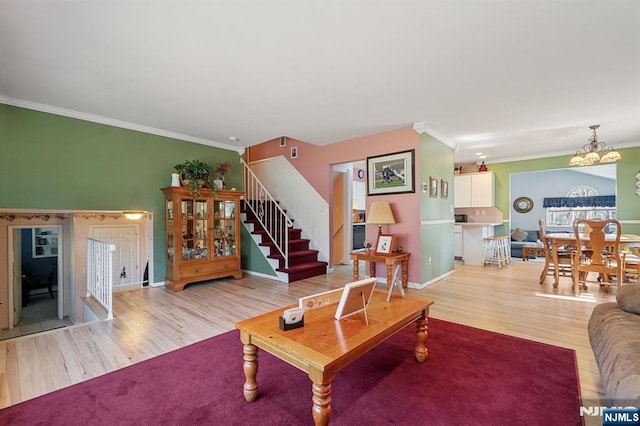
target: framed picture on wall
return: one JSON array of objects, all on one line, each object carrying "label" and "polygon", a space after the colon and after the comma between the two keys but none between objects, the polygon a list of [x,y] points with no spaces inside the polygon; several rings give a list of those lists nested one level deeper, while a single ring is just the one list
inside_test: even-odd
[{"label": "framed picture on wall", "polygon": [[290,156],[291,159],[294,159],[298,157],[298,152],[297,147],[291,147]]},{"label": "framed picture on wall", "polygon": [[287,143],[287,138],[283,136],[284,137],[280,137],[279,142],[279,146],[281,147],[285,147]]},{"label": "framed picture on wall", "polygon": [[448,198],[448,181],[442,180],[441,181],[441,198],[445,199]]},{"label": "framed picture on wall", "polygon": [[429,180],[429,196],[432,197],[437,197],[438,193],[438,188],[439,184],[438,179],[434,177],[430,177]]},{"label": "framed picture on wall", "polygon": [[414,179],[414,158],[415,150],[399,152],[377,156],[367,157],[367,196],[388,194],[409,193],[415,192]]}]

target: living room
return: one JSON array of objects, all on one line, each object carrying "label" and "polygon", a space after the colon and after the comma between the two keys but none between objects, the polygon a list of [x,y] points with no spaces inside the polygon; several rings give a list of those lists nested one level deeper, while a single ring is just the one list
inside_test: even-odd
[{"label": "living room", "polygon": [[[123,36],[132,24],[137,34],[144,17],[135,23],[105,6],[105,16],[112,17],[107,26],[124,19],[120,35],[87,30],[101,40],[81,49],[84,58],[99,45],[145,62],[144,73],[124,72],[127,58],[89,60],[88,68],[33,59],[34,45],[48,52],[45,56],[64,57],[61,46],[73,46],[84,37],[75,37],[72,43],[57,43],[57,29],[39,35],[33,44],[25,29],[49,29],[57,19],[49,19],[40,26],[33,10],[13,15],[10,36],[12,71],[26,79],[0,80],[0,135],[3,149],[0,171],[0,241],[7,241],[11,227],[59,225],[69,229],[73,219],[52,219],[54,214],[120,214],[127,209],[149,212],[152,238],[149,253],[152,287],[116,295],[115,318],[111,323],[83,324],[79,314],[74,328],[0,343],[0,350],[8,359],[1,373],[8,377],[0,391],[3,408],[233,330],[237,320],[295,302],[298,297],[342,286],[352,278],[351,268],[332,263],[326,277],[286,286],[264,277],[268,272],[254,245],[242,244],[243,279],[193,285],[176,295],[165,290],[164,200],[160,188],[169,186],[175,163],[197,158],[213,165],[226,160],[231,166],[226,185],[243,190],[241,156],[250,163],[282,154],[327,202],[329,213],[334,209],[331,176],[332,165],[398,152],[415,151],[414,193],[367,197],[365,211],[377,200],[389,200],[397,223],[382,225],[411,254],[408,273],[410,292],[433,299],[434,329],[439,319],[576,350],[580,389],[585,396],[603,396],[602,386],[585,331],[593,305],[616,300],[614,295],[591,289],[589,302],[576,300],[565,278],[557,289],[537,283],[540,265],[518,262],[506,268],[454,267],[453,171],[459,162],[477,167],[476,152],[493,150],[495,156],[484,161],[495,177],[495,207],[504,214],[504,223],[495,227],[496,235],[508,235],[523,214],[512,210],[514,199],[531,193],[514,194],[512,179],[518,173],[566,169],[572,153],[587,141],[589,123],[602,122],[601,137],[623,155],[615,167],[616,213],[625,233],[640,234],[636,180],[640,158],[640,136],[620,135],[629,116],[637,122],[637,105],[623,106],[610,97],[612,93],[633,94],[637,68],[635,32],[637,6],[627,3],[628,14],[604,3],[577,14],[573,5],[555,13],[536,8],[534,15],[516,13],[530,35],[514,38],[492,35],[493,21],[499,13],[483,7],[476,27],[486,35],[487,50],[464,48],[469,33],[450,34],[459,24],[441,27],[433,24],[433,15],[414,14],[410,8],[392,16],[411,16],[413,25],[393,25],[393,29],[430,27],[434,32],[415,49],[383,48],[390,39],[382,18],[365,39],[370,47],[354,49],[359,58],[386,58],[354,74],[338,64],[358,61],[346,54],[319,60],[308,66],[284,53],[247,55],[230,62],[198,64],[185,47],[167,53],[155,43],[173,45],[166,28],[175,28],[173,17],[151,32],[159,36],[142,49],[143,39]],[[582,66],[571,68],[566,82],[554,81],[528,92],[529,82],[555,69],[545,61],[572,56],[549,48],[558,44],[567,27],[554,24],[554,32],[540,40],[540,30],[569,16],[591,32],[600,17],[620,30],[610,43],[628,46],[624,61],[614,60],[607,38],[597,37],[598,55],[606,55],[608,67],[592,67],[584,38],[573,39]],[[289,43],[304,26],[306,11],[299,20],[287,18],[289,12],[271,16],[270,20],[258,20],[243,13],[216,26],[197,18],[201,28],[216,28],[217,36],[192,39],[184,45],[209,49],[202,40],[227,39],[219,34],[242,36],[249,20],[264,31],[257,41],[275,33]],[[75,278],[64,283],[78,301],[83,295],[83,259],[68,251],[62,269]],[[0,281],[0,328],[9,328],[10,278],[4,273]],[[233,66],[251,58],[272,67],[237,84],[230,81],[258,66]],[[502,50],[512,43],[522,54],[511,72],[495,58],[510,57]],[[408,75],[416,74],[412,88],[400,91],[404,98],[387,99],[388,92]],[[342,39],[335,46],[350,44],[352,23],[337,12]],[[460,43],[447,51],[427,49],[427,40],[449,38]],[[448,197],[429,195],[430,179],[449,183]],[[324,131],[323,138],[302,137],[301,123],[309,123]],[[324,49],[307,49],[323,43],[319,41],[289,51],[316,57]],[[0,244],[0,270],[9,271],[9,249]],[[228,137],[258,129],[264,132],[240,137],[247,146],[234,145]],[[523,114],[518,126],[503,127],[515,110]],[[570,135],[572,146],[553,146],[558,134]],[[369,112],[365,105],[386,106],[393,116]],[[422,114],[406,113],[411,102],[429,106]],[[366,227],[365,241],[376,241],[377,224]],[[157,64],[154,48],[172,58],[166,65]],[[55,68],[72,77],[64,84],[52,77]],[[339,117],[351,123],[348,133],[331,122]],[[249,123],[229,118],[229,110],[254,119]],[[439,132],[429,126],[441,115],[448,117]],[[465,77],[445,81],[446,74],[465,69]],[[593,80],[576,78],[579,70],[597,73]],[[520,151],[500,159],[498,153],[520,145]],[[43,72],[22,71],[19,65],[36,64]],[[192,34],[192,24],[182,23],[180,35]],[[29,96],[36,87],[44,87],[45,97]],[[582,107],[596,103],[601,110],[587,113]],[[310,105],[324,105],[323,114],[305,108]],[[287,150],[279,147],[278,138],[288,136]],[[322,98],[306,97],[315,85]],[[383,282],[387,272],[380,266],[375,275]],[[268,96],[258,97],[258,88],[271,88]],[[547,49],[531,51],[537,39]],[[174,58],[186,54],[189,67]],[[236,108],[231,103],[245,98],[244,106]],[[524,148],[545,148],[529,155]],[[318,80],[323,74],[341,81]],[[77,98],[58,104],[67,94]],[[560,101],[572,97],[581,99],[575,103]],[[313,79],[309,70],[322,71]],[[237,93],[253,93],[251,100]],[[113,110],[103,109],[113,99]],[[453,54],[468,51],[473,57]],[[159,89],[174,87],[170,94]],[[146,113],[154,120],[141,120]]]}]

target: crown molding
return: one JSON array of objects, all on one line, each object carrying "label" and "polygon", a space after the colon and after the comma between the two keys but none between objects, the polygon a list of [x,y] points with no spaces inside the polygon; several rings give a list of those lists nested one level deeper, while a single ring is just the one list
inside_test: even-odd
[{"label": "crown molding", "polygon": [[230,145],[206,139],[178,133],[156,128],[100,116],[67,109],[39,103],[4,96],[0,95],[0,103],[18,107],[62,116],[111,126],[140,132],[209,146],[238,152],[239,155],[244,154],[245,148]]},{"label": "crown molding", "polygon": [[425,133],[433,137],[442,143],[448,146],[454,150],[454,152],[457,150],[458,146],[456,143],[449,138],[443,135],[434,129],[429,126],[424,122],[419,122],[413,123],[413,128],[417,133],[421,134]]}]

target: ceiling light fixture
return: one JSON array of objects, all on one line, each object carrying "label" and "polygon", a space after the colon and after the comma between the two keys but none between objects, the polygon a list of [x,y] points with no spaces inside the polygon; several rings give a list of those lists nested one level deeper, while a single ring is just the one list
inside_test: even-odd
[{"label": "ceiling light fixture", "polygon": [[140,211],[123,211],[124,216],[129,220],[139,220],[144,214],[144,212]]},{"label": "ceiling light fixture", "polygon": [[593,134],[589,139],[588,143],[583,146],[583,152],[578,151],[571,159],[569,163],[570,166],[587,166],[592,165],[598,162],[605,164],[610,163],[614,163],[618,161],[623,157],[612,147],[607,148],[605,142],[598,142],[596,130],[601,126],[597,125],[593,125],[588,128],[593,129]]}]

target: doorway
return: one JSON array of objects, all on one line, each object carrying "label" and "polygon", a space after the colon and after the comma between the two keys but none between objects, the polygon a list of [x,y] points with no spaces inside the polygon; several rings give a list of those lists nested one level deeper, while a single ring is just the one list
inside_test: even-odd
[{"label": "doorway", "polygon": [[10,227],[8,234],[10,251],[9,257],[11,276],[9,322],[9,329],[0,331],[0,340],[40,332],[71,325],[70,319],[63,317],[64,307],[64,288],[62,284],[62,225],[43,225],[41,226],[20,226]]},{"label": "doorway", "polygon": [[365,211],[366,207],[365,160],[361,160],[353,162],[336,164],[332,167],[331,201],[332,215],[331,221],[332,237],[332,257],[334,266],[350,264],[350,252],[364,249],[365,239]]}]

